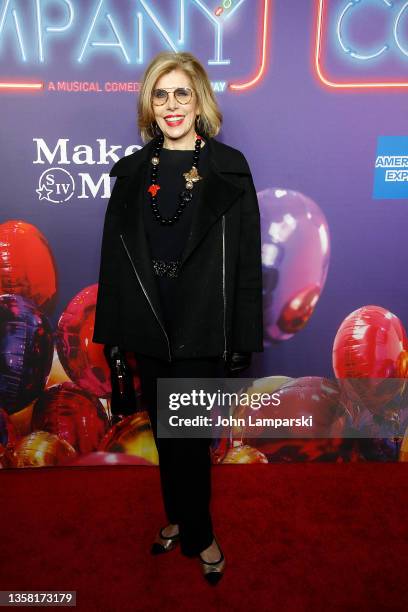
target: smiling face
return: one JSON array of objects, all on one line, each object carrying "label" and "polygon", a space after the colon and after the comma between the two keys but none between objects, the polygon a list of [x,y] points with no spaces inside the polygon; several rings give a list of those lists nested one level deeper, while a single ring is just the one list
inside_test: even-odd
[{"label": "smiling face", "polygon": [[[167,101],[163,105],[159,105],[152,104],[153,111],[158,125],[164,135],[164,148],[175,149],[194,149],[195,141],[195,121],[196,117],[199,113],[199,109],[196,95],[189,77],[183,70],[177,68],[166,74],[161,76],[157,81],[153,89],[165,89],[170,90]],[[194,91],[190,100],[187,104],[180,103],[175,97],[173,93],[176,88],[188,88]]]}]

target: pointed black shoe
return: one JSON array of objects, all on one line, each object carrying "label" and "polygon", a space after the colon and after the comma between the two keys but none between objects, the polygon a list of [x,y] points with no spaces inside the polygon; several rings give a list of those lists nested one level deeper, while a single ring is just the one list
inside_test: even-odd
[{"label": "pointed black shoe", "polygon": [[214,562],[205,562],[202,558],[200,553],[199,556],[201,563],[204,577],[208,583],[214,586],[220,581],[223,575],[226,562],[223,552],[220,547],[217,540],[216,541],[218,546],[220,550],[221,554],[220,558]]},{"label": "pointed black shoe", "polygon": [[177,546],[180,537],[179,533],[172,536],[165,537],[162,532],[165,527],[163,527],[156,536],[155,540],[151,548],[151,554],[155,555],[164,553],[173,550]]}]

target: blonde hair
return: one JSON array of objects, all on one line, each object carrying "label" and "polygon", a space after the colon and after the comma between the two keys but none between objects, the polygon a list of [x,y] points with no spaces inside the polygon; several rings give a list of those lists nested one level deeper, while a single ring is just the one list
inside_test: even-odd
[{"label": "blonde hair", "polygon": [[223,118],[206,72],[199,60],[189,52],[161,52],[155,56],[146,69],[143,78],[138,100],[138,125],[143,143],[146,143],[159,134],[159,130],[155,123],[155,117],[151,101],[152,92],[158,79],[163,75],[175,69],[182,69],[190,79],[197,97],[198,108],[200,116],[196,124],[197,132],[204,137],[213,137],[219,133]]}]

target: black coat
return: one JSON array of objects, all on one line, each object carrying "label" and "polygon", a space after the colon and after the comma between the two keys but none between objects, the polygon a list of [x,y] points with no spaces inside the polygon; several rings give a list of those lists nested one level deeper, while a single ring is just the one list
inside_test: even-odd
[{"label": "black coat", "polygon": [[204,357],[226,355],[226,351],[263,352],[263,324],[260,216],[257,197],[250,169],[244,155],[238,150],[212,138],[206,139],[209,150],[209,168],[207,177],[203,180],[201,196],[195,204],[191,229],[182,255],[180,271],[175,292],[176,313],[171,332],[165,328],[158,289],[155,278],[144,228],[142,207],[146,203],[142,192],[144,172],[149,165],[157,137],[135,152],[120,159],[112,168],[110,176],[117,177],[107,206],[102,240],[99,282],[93,342],[110,344],[170,361],[176,358]]}]

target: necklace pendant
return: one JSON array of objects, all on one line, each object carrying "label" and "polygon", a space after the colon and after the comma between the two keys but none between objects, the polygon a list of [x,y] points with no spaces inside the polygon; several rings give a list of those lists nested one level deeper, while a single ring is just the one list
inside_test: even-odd
[{"label": "necklace pendant", "polygon": [[151,193],[154,196],[156,196],[157,192],[160,188],[160,186],[156,184],[151,184],[148,189],[147,191]]},{"label": "necklace pendant", "polygon": [[183,175],[187,182],[197,182],[197,181],[202,179],[204,177],[201,177],[198,173],[197,169],[194,165],[189,172],[183,173]]}]

